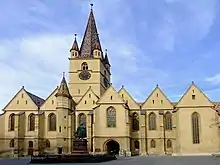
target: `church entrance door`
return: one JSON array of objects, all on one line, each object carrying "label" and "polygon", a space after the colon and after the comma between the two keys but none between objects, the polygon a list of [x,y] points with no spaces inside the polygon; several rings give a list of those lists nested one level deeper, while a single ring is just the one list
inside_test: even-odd
[{"label": "church entrance door", "polygon": [[120,146],[118,142],[114,140],[111,140],[106,143],[106,147],[108,154],[118,155],[119,154]]}]

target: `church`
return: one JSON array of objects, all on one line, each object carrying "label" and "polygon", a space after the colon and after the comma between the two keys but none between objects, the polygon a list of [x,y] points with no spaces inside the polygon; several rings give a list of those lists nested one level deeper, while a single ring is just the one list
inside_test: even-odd
[{"label": "church", "polygon": [[91,9],[82,42],[79,47],[76,36],[70,49],[70,53],[65,57],[69,59],[69,82],[66,81],[65,74],[61,79],[60,84],[49,94],[47,98],[41,98],[31,93],[23,86],[3,109],[3,113],[0,116],[0,155],[5,156],[16,154],[21,155],[30,155],[44,152],[49,153],[57,153],[57,148],[62,147],[63,153],[71,153],[73,144],[73,139],[78,126],[83,122],[86,127],[86,138],[88,142],[88,152],[95,154],[104,153],[113,151],[117,154],[123,152],[129,155],[209,155],[220,152],[220,128],[219,124],[220,108],[220,102],[213,102],[192,82],[187,89],[178,102],[171,102],[157,84],[144,102],[136,102],[123,85],[118,92],[114,87],[111,82],[111,67],[107,51],[102,49],[95,20],[93,8]]}]

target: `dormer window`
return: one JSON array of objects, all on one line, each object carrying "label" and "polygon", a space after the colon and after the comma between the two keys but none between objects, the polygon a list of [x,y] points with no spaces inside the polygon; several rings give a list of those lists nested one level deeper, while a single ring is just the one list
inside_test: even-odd
[{"label": "dormer window", "polygon": [[85,62],[83,62],[81,66],[81,69],[84,70],[88,70],[88,64]]}]

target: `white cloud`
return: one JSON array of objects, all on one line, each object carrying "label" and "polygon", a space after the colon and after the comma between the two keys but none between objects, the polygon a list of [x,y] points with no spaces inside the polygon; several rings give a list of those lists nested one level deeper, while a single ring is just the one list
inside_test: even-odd
[{"label": "white cloud", "polygon": [[216,8],[217,0],[193,0],[195,1],[187,0],[183,1],[177,0],[165,0],[166,5],[162,8],[160,7],[154,11],[160,14],[158,21],[157,27],[154,27],[156,36],[155,47],[157,50],[159,45],[163,49],[171,52],[175,50],[175,44],[180,43],[185,44],[185,43],[189,44],[198,41],[202,39],[208,34],[216,16]]},{"label": "white cloud", "polygon": [[45,34],[38,36],[33,36],[25,38],[20,39],[16,39],[9,41],[0,41],[1,45],[0,54],[3,54],[5,56],[1,56],[0,66],[1,74],[1,83],[0,90],[2,94],[0,96],[0,107],[2,107],[7,104],[7,103],[23,84],[26,88],[26,89],[35,92],[43,97],[47,97],[53,89],[58,85],[62,75],[62,71],[68,72],[68,64],[69,50],[73,40],[73,35]]},{"label": "white cloud", "polygon": [[217,74],[211,77],[209,77],[205,79],[206,81],[211,83],[214,84],[219,84],[220,82],[220,74]]}]

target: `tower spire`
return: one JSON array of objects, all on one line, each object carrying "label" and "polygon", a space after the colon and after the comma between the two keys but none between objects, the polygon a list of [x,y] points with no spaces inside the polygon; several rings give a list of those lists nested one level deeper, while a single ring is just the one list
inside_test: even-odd
[{"label": "tower spire", "polygon": [[78,34],[74,34],[74,41],[72,46],[70,50],[71,51],[72,50],[79,51],[79,49],[76,37],[77,35]]},{"label": "tower spire", "polygon": [[93,12],[93,4],[89,4],[91,5],[91,10],[89,16],[89,17],[86,28],[83,39],[80,50],[80,56],[83,57],[88,57],[93,58],[93,50],[96,48],[94,47],[99,47],[101,51],[101,46],[98,33],[97,30],[96,24]]}]

